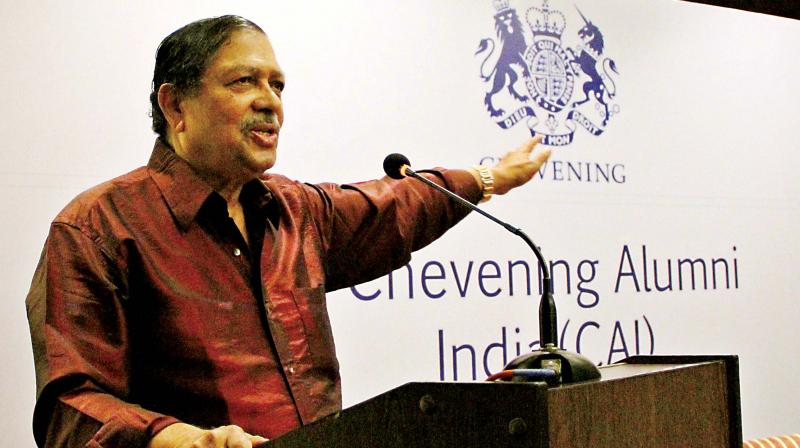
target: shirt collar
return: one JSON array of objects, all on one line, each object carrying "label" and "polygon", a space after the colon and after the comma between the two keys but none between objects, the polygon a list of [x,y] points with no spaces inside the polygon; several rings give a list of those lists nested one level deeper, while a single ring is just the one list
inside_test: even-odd
[{"label": "shirt collar", "polygon": [[[212,194],[217,194],[206,182],[202,180],[192,167],[161,140],[157,139],[147,166],[151,177],[159,189],[176,221],[182,230],[186,230],[195,219],[204,204]],[[265,208],[272,198],[272,194],[260,180],[256,179],[244,185],[242,192],[242,200],[247,201],[260,209]]]}]

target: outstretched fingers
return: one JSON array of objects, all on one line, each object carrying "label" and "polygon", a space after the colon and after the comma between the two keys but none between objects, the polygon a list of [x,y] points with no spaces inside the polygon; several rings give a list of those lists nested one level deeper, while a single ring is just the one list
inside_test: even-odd
[{"label": "outstretched fingers", "polygon": [[520,148],[521,151],[529,154],[533,151],[536,146],[542,142],[543,138],[543,134],[537,134],[537,135],[523,143]]},{"label": "outstretched fingers", "polygon": [[494,188],[495,194],[501,195],[530,181],[535,174],[548,159],[551,153],[550,149],[545,147],[535,151],[534,150],[542,141],[542,136],[538,135],[527,140],[517,148],[507,153],[492,169],[494,180]]}]

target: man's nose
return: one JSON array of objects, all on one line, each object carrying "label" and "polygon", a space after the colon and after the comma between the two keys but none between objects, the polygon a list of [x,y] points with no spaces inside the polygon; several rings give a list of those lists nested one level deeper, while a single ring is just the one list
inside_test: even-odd
[{"label": "man's nose", "polygon": [[253,102],[252,106],[255,111],[270,111],[279,114],[282,106],[281,99],[276,92],[271,86],[267,85],[259,89],[259,93]]}]

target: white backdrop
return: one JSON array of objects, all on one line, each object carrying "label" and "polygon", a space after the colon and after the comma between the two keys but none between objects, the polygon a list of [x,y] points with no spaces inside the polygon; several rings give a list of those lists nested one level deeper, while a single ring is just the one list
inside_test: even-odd
[{"label": "white backdrop", "polygon": [[[485,208],[526,230],[552,260],[563,260],[554,273],[564,345],[606,365],[638,352],[665,354],[735,353],[740,355],[744,438],[800,431],[797,341],[799,312],[795,300],[800,182],[794,174],[800,160],[796,137],[800,91],[796,86],[800,25],[797,21],[674,1],[609,0],[604,2],[549,0],[565,17],[561,47],[578,50],[578,29],[583,23],[576,7],[604,34],[604,57],[616,61],[614,110],[602,135],[595,136],[578,126],[572,144],[555,148],[551,163],[530,186],[488,203]],[[6,5],[0,28],[3,53],[2,85],[6,86],[0,125],[5,146],[1,161],[3,287],[0,317],[5,340],[0,349],[0,425],[8,445],[33,446],[30,425],[35,389],[24,300],[50,220],[78,191],[146,163],[153,140],[147,113],[154,52],[162,37],[190,20],[233,12],[257,21],[269,34],[288,79],[285,97],[286,119],[276,171],[307,181],[354,181],[381,176],[380,160],[389,152],[405,152],[417,167],[437,165],[465,167],[499,155],[529,136],[525,119],[507,131],[496,125],[482,103],[489,86],[478,76],[485,53],[474,55],[482,38],[496,39],[492,1],[342,2],[232,2],[223,7],[212,1],[139,2],[134,5],[101,1],[18,3]],[[520,241],[476,215],[416,255],[408,269],[394,273],[390,299],[388,278],[328,295],[348,406],[410,380],[473,380],[470,346],[475,352],[475,379],[497,369],[538,338],[536,274],[529,294],[523,268],[509,263],[534,260]],[[598,166],[616,169],[608,181],[593,173],[578,180],[570,170]],[[493,100],[508,113],[526,105],[502,91]],[[532,43],[524,12],[542,0],[511,0]],[[686,259],[707,262],[706,288],[698,266],[694,289]],[[577,108],[597,125],[602,119],[595,100]],[[664,287],[671,262],[672,291],[654,289],[654,262]],[[585,73],[575,78],[573,101],[581,99]],[[541,105],[527,101],[540,118],[537,130],[546,130]],[[552,118],[563,131],[569,104]],[[517,90],[530,95],[521,81]]]}]

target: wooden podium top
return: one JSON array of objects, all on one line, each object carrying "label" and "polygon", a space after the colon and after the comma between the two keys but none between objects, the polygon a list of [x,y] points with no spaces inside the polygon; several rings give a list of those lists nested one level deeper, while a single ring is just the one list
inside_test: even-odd
[{"label": "wooden podium top", "polygon": [[609,365],[600,367],[601,375],[601,381],[606,381],[630,377],[655,373],[690,367],[695,364],[628,364],[624,363]]},{"label": "wooden podium top", "polygon": [[544,383],[409,383],[285,435],[262,446],[279,448],[317,446],[356,447],[526,447],[530,448],[607,447],[742,447],[739,400],[738,358],[734,356],[636,356],[619,363],[601,368],[602,379],[550,388]]}]

